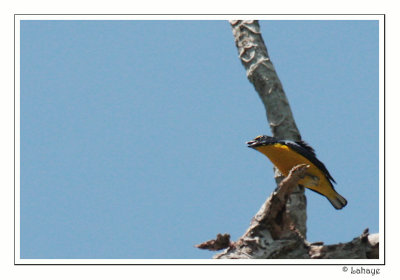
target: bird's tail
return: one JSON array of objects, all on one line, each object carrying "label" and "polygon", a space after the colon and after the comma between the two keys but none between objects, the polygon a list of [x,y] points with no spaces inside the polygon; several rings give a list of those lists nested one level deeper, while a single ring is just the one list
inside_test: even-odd
[{"label": "bird's tail", "polygon": [[335,191],[334,192],[332,195],[328,196],[326,196],[332,205],[337,209],[341,209],[347,205],[347,200],[342,196]]}]

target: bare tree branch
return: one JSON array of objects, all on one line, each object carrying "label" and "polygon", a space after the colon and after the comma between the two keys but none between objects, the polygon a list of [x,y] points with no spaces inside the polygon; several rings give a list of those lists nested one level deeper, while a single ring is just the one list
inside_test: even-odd
[{"label": "bare tree branch", "polygon": [[214,251],[227,248],[225,251],[213,257],[217,259],[315,259],[319,258],[330,259],[379,259],[379,234],[374,234],[370,235],[368,229],[364,230],[361,236],[355,238],[350,242],[331,245],[326,245],[322,242],[310,243],[305,238],[296,228],[286,210],[287,200],[300,179],[305,175],[309,165],[302,164],[294,167],[289,174],[279,185],[278,189],[272,193],[253,218],[249,227],[242,237],[237,242],[231,242],[229,234],[218,234],[217,239],[204,242],[195,247]]},{"label": "bare tree branch", "polygon": [[206,249],[212,251],[216,251],[221,250],[227,248],[232,245],[230,241],[230,235],[228,234],[218,234],[216,239],[214,240],[210,240],[194,246],[200,249]]},{"label": "bare tree branch", "polygon": [[[286,207],[287,201],[291,193],[296,186],[298,181],[304,176],[306,171],[310,166],[302,164],[293,168],[285,179],[280,183],[278,188],[266,201],[258,212],[253,218],[250,226],[244,235],[235,243],[230,243],[228,234],[223,235],[218,234],[217,239],[204,242],[195,246],[200,249],[217,250],[230,247],[229,254],[233,252],[242,252],[241,249],[247,247],[252,252],[244,252],[245,256],[261,255],[265,257],[265,255],[275,254],[274,250],[267,252],[266,248],[256,244],[272,244],[275,249],[282,247],[276,244],[276,239],[280,245],[281,240],[292,238],[298,234],[300,243],[304,237],[297,231],[290,217],[286,211]],[[261,252],[256,252],[258,250]]]},{"label": "bare tree branch", "polygon": [[283,256],[297,258],[307,254],[305,240],[301,233],[296,228],[286,210],[287,201],[291,193],[296,186],[298,181],[305,175],[306,171],[310,166],[303,164],[297,166],[292,169],[287,177],[280,183],[278,188],[266,201],[252,220],[250,226],[243,236],[238,241],[234,243],[224,252],[213,258],[283,258]]},{"label": "bare tree branch", "polygon": [[[273,136],[277,138],[297,141],[301,139],[300,133],[297,128],[289,103],[274,67],[268,55],[268,51],[262,38],[258,21],[252,20],[245,21],[237,20],[230,21],[230,22],[241,62],[245,68],[249,80],[254,86],[266,109],[267,117]],[[304,194],[304,188],[300,187],[296,187],[289,199],[287,208],[295,225],[302,235],[306,236],[306,198]],[[279,171],[275,168],[275,177],[278,184],[283,178]]]},{"label": "bare tree branch", "polygon": [[338,259],[379,259],[379,234],[369,234],[369,230],[367,228],[360,237],[355,238],[351,241],[346,243],[341,243],[333,245],[329,245],[323,246],[323,244],[310,244],[309,250],[309,254],[310,258]]}]

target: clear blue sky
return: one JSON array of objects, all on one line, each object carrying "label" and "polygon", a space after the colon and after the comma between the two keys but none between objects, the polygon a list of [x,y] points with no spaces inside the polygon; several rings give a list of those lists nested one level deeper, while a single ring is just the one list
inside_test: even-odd
[{"label": "clear blue sky", "polygon": [[[21,26],[21,258],[211,258],[213,253],[196,249],[194,245],[215,237],[217,233],[229,233],[235,241],[246,231],[252,217],[275,187],[271,163],[261,154],[246,147],[245,142],[261,134],[271,134],[260,99],[247,79],[237,53],[229,23],[225,21],[22,21]],[[308,210],[308,240],[333,243],[350,241],[369,226],[371,232],[378,232],[378,21],[262,21],[261,28],[268,50],[286,92],[303,139],[312,146],[337,182],[336,188],[349,202],[342,211],[336,211],[324,197],[307,190]]]}]

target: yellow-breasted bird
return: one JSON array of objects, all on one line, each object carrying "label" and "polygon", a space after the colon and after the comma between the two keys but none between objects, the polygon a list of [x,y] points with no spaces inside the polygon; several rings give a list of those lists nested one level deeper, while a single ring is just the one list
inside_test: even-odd
[{"label": "yellow-breasted bird", "polygon": [[262,136],[257,136],[254,140],[247,142],[248,147],[255,149],[267,156],[270,160],[279,170],[284,176],[287,176],[292,168],[300,164],[306,164],[310,166],[304,178],[301,179],[298,183],[303,186],[320,194],[326,197],[336,209],[342,209],[347,203],[346,199],[336,192],[332,183],[336,183],[322,162],[317,159],[314,149],[309,146],[306,142],[300,141],[280,140],[276,138],[264,135]]}]

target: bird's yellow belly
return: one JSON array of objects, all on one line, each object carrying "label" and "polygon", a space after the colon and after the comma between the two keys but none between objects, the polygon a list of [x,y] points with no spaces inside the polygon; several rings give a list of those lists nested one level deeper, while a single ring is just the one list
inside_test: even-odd
[{"label": "bird's yellow belly", "polygon": [[277,143],[278,144],[257,147],[258,150],[267,156],[270,160],[279,170],[284,176],[287,176],[292,168],[300,164],[306,164],[310,166],[307,172],[305,177],[297,182],[305,187],[315,190],[319,192],[329,192],[330,184],[322,172],[312,163],[307,159],[301,155],[296,152],[292,151],[288,146]]}]

